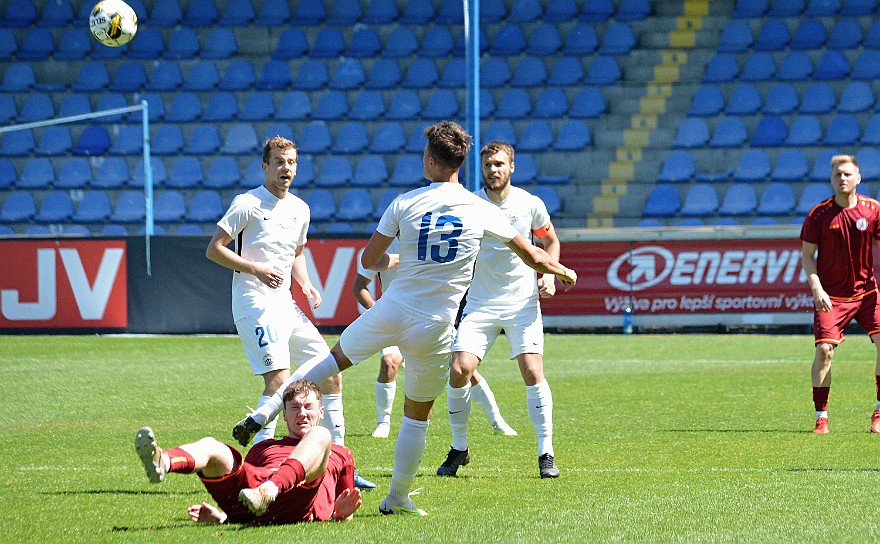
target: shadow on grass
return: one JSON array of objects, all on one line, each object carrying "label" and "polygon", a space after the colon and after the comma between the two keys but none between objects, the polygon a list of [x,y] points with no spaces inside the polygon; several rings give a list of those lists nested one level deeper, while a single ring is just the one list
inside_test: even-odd
[{"label": "shadow on grass", "polygon": [[109,489],[105,490],[88,490],[64,491],[42,492],[42,494],[49,495],[138,495],[156,495],[179,496],[204,495],[204,492],[193,491],[181,492],[174,492],[154,490],[147,491],[141,490],[124,490]]},{"label": "shadow on grass", "polygon": [[659,430],[659,432],[680,433],[796,433],[794,434],[808,432],[812,433],[812,430],[803,430],[788,428],[783,429],[667,429]]}]

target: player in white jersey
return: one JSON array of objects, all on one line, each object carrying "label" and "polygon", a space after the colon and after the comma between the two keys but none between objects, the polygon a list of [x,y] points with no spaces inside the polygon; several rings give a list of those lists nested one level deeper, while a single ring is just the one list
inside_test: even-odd
[{"label": "player in white jersey", "polygon": [[[377,417],[377,425],[371,436],[386,439],[390,433],[391,415],[396,392],[396,379],[398,370],[405,362],[398,346],[387,346],[380,351],[380,367],[375,386],[375,397]],[[516,436],[516,432],[502,417],[493,393],[485,379],[475,371],[471,379],[471,399],[480,406],[492,426],[495,433],[499,435]],[[358,261],[358,270],[352,285],[354,296],[363,309],[370,309],[375,303],[375,293],[368,287],[375,277],[379,277],[379,284],[386,291],[397,274],[396,266],[380,273],[365,268]],[[396,237],[386,251],[391,254],[396,254],[400,251]]]},{"label": "player in white jersey", "polygon": [[[470,282],[481,240],[492,236],[505,243],[530,266],[543,273],[555,274],[568,288],[576,284],[577,274],[524,239],[497,208],[466,190],[459,182],[458,173],[472,144],[472,138],[456,122],[444,121],[424,129],[428,141],[423,155],[424,175],[431,182],[429,186],[408,192],[395,199],[384,213],[361,258],[362,265],[379,272],[398,265],[398,276],[375,305],[346,328],[328,359],[298,368],[292,377],[321,381],[351,367],[389,345],[398,345],[407,362],[403,421],[396,441],[394,467],[388,494],[379,507],[382,514],[426,515],[412,503],[409,495],[426,443],[426,435],[434,399],[443,392],[449,371],[449,359],[458,307]],[[282,403],[276,394],[273,410],[266,404],[234,427],[233,435],[247,436],[276,414]],[[395,237],[399,239],[400,249],[398,256],[385,252]]]},{"label": "player in white jersey", "polygon": [[[539,299],[555,295],[555,278],[547,273],[540,277],[502,243],[488,237],[481,246],[463,314],[454,343],[447,399],[453,442],[446,459],[436,472],[441,476],[456,476],[459,466],[469,463],[468,434],[468,420],[472,387],[470,380],[480,362],[503,329],[510,344],[510,359],[517,359],[526,388],[527,408],[538,438],[538,463],[540,478],[555,478],[560,475],[555,463],[552,441],[552,396],[543,371],[543,328]],[[560,244],[543,201],[525,191],[510,184],[510,179],[515,167],[513,147],[503,142],[494,141],[487,144],[480,153],[484,187],[476,194],[503,212],[523,238],[537,237],[548,254],[559,259]]]},{"label": "player in white jersey", "polygon": [[[288,191],[296,174],[298,154],[294,143],[282,137],[273,137],[265,143],[262,156],[262,167],[265,174],[264,184],[234,198],[230,207],[218,223],[218,227],[207,248],[206,255],[209,259],[234,271],[232,286],[233,320],[254,374],[264,377],[264,390],[257,407],[267,402],[289,378],[291,361],[298,366],[313,358],[321,360],[329,354],[329,348],[320,333],[293,301],[291,290],[291,276],[315,309],[321,304],[321,295],[309,279],[304,253],[311,212],[305,202]],[[341,379],[334,377],[321,384],[325,409],[324,425],[330,430],[335,443],[344,445],[344,418],[342,408]],[[273,417],[254,439],[254,443],[274,437],[277,418]],[[361,479],[364,488],[375,487],[372,483]],[[234,239],[235,251],[228,247]]]}]

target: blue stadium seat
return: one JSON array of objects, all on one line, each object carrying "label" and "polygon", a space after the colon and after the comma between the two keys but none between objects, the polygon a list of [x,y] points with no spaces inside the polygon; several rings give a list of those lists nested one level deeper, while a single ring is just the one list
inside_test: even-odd
[{"label": "blue stadium seat", "polygon": [[556,187],[539,185],[531,191],[534,196],[536,196],[542,200],[548,212],[551,216],[562,211],[563,203],[557,190]]},{"label": "blue stadium seat", "polygon": [[337,212],[337,205],[332,191],[325,189],[314,189],[306,195],[305,200],[309,207],[311,212],[311,221],[318,222],[331,221]]},{"label": "blue stadium seat", "polygon": [[749,149],[741,156],[737,166],[734,171],[732,179],[736,182],[756,182],[765,181],[769,176],[771,172],[771,165],[769,157],[763,150]]},{"label": "blue stadium seat", "polygon": [[[355,168],[351,182],[353,186],[379,188],[388,180],[388,174],[386,162],[384,157],[377,155],[366,155],[359,160]],[[400,148],[404,147],[401,143]]]},{"label": "blue stadium seat", "polygon": [[301,64],[293,83],[292,88],[299,90],[317,90],[326,86],[329,80],[328,72],[324,62],[316,59],[308,59]]},{"label": "blue stadium seat", "polygon": [[753,147],[766,147],[783,145],[787,136],[787,127],[785,122],[781,117],[773,115],[769,115],[762,118],[759,122],[749,144]]},{"label": "blue stadium seat", "polygon": [[880,151],[873,148],[864,147],[856,153],[856,158],[859,163],[859,171],[863,180],[875,181],[880,179]]},{"label": "blue stadium seat", "polygon": [[446,58],[450,56],[455,44],[451,33],[447,27],[443,26],[432,26],[428,27],[422,39],[417,52],[418,56],[435,58],[440,57]]},{"label": "blue stadium seat", "polygon": [[[537,118],[556,119],[562,118],[568,112],[569,108],[568,102],[565,94],[562,89],[552,87],[543,89],[535,101],[535,107],[531,117]],[[596,89],[586,89],[590,91]],[[604,106],[604,97],[602,101]]]},{"label": "blue stadium seat", "polygon": [[178,226],[174,232],[174,235],[179,236],[201,236],[205,234],[204,229],[200,225],[191,223],[185,223]]},{"label": "blue stadium seat", "polygon": [[308,94],[305,91],[295,90],[284,94],[275,115],[276,119],[283,120],[307,120],[311,115],[311,101]]},{"label": "blue stadium seat", "polygon": [[263,64],[259,77],[256,81],[255,88],[259,90],[280,90],[289,88],[293,81],[293,77],[289,65],[286,61],[278,60],[269,60]]},{"label": "blue stadium seat", "polygon": [[[165,113],[164,101],[162,95],[158,93],[148,92],[140,95],[138,102],[145,101],[148,103],[148,118],[151,123],[159,121],[164,117]],[[143,116],[142,111],[134,111],[127,113],[126,120],[131,123],[141,123]]]},{"label": "blue stadium seat", "polygon": [[[311,155],[299,155],[295,182],[297,186],[304,187],[315,182],[316,176],[315,166],[313,161]],[[260,174],[260,184],[263,184],[264,175],[261,171]]]},{"label": "blue stadium seat", "polygon": [[129,235],[128,229],[122,225],[112,224],[108,224],[103,226],[98,234],[100,236],[108,237],[127,236]]},{"label": "blue stadium seat", "polygon": [[689,108],[687,112],[687,116],[714,116],[719,114],[724,106],[724,98],[719,87],[712,85],[705,85],[698,88],[694,94]]},{"label": "blue stadium seat", "polygon": [[183,17],[183,12],[177,0],[156,0],[153,4],[151,9],[149,22],[154,25],[162,27],[174,27],[179,24]]},{"label": "blue stadium seat", "polygon": [[501,97],[497,109],[495,113],[495,117],[501,119],[517,119],[526,117],[532,111],[532,106],[528,92],[523,89],[508,89]]},{"label": "blue stadium seat", "polygon": [[642,212],[642,217],[671,217],[677,214],[681,206],[681,200],[677,190],[673,187],[668,185],[657,185],[651,191],[648,196]]},{"label": "blue stadium seat", "polygon": [[414,125],[411,129],[404,150],[409,153],[422,153],[427,143],[427,139],[424,134],[424,129],[430,124],[426,122],[421,122]]},{"label": "blue stadium seat", "polygon": [[458,112],[459,107],[455,93],[447,89],[441,89],[432,93],[429,97],[422,112],[422,117],[428,119],[447,119],[454,118]]},{"label": "blue stadium seat", "polygon": [[803,51],[789,51],[780,63],[779,68],[776,74],[776,79],[783,81],[802,81],[808,79],[813,71],[813,66],[810,57]]},{"label": "blue stadium seat", "polygon": [[580,119],[589,118],[597,118],[606,112],[606,104],[603,93],[597,89],[592,88],[588,88],[579,92],[575,97],[568,112],[569,117]]},{"label": "blue stadium seat", "polygon": [[219,13],[217,7],[217,3],[213,0],[191,0],[186,10],[186,15],[182,21],[185,26],[190,27],[208,27],[213,25],[219,20]]},{"label": "blue stadium seat", "polygon": [[32,194],[27,191],[15,191],[13,192],[8,192],[0,210],[0,222],[10,223],[27,221],[33,218],[36,214],[36,206]]},{"label": "blue stadium seat", "polygon": [[97,125],[90,125],[83,130],[79,137],[75,146],[72,150],[73,155],[78,155],[99,156],[104,154],[108,149],[110,145],[110,138],[108,132],[103,126]]},{"label": "blue stadium seat", "polygon": [[596,85],[603,86],[614,85],[618,83],[622,76],[621,70],[618,61],[613,57],[600,55],[594,59],[588,69],[583,82],[588,85]]},{"label": "blue stadium seat", "polygon": [[[15,121],[18,115],[17,108],[14,98],[11,94],[0,94],[0,123],[6,124],[10,124]],[[67,95],[71,97],[76,95]]]},{"label": "blue stadium seat", "polygon": [[506,86],[510,80],[512,76],[509,66],[506,60],[501,58],[491,57],[483,61],[480,67],[480,81],[482,86],[486,88],[494,88]]},{"label": "blue stadium seat", "polygon": [[275,114],[273,98],[271,93],[264,91],[255,91],[245,95],[243,106],[239,114],[239,119],[251,121],[269,121]]},{"label": "blue stadium seat", "polygon": [[232,91],[245,91],[253,88],[256,82],[256,75],[252,64],[249,60],[240,59],[231,61],[226,68],[218,88],[221,90]]},{"label": "blue stadium seat", "polygon": [[856,80],[865,80],[870,81],[880,78],[880,51],[876,50],[866,50],[861,52],[854,61],[852,71],[850,75],[851,79]]},{"label": "blue stadium seat", "polygon": [[547,78],[547,74],[544,62],[542,59],[535,57],[525,57],[520,61],[515,70],[512,78],[510,82],[511,86],[534,88],[543,87]]},{"label": "blue stadium seat", "polygon": [[219,84],[220,80],[220,76],[215,63],[211,61],[198,61],[191,66],[188,72],[182,88],[189,91],[213,91]]},{"label": "blue stadium seat", "polygon": [[[465,47],[464,38],[465,34],[462,32],[457,37],[455,46],[453,50],[453,55],[457,57],[465,57]],[[488,52],[489,44],[489,40],[488,35],[485,29],[481,27],[479,34],[479,49],[481,55]]]},{"label": "blue stadium seat", "polygon": [[864,16],[871,15],[877,7],[875,0],[843,0],[843,4],[839,12],[839,15],[844,16]]},{"label": "blue stadium seat", "polygon": [[164,190],[156,192],[153,204],[153,211],[154,221],[161,223],[173,223],[180,222],[183,218],[186,212],[184,197],[179,191],[173,190]]},{"label": "blue stadium seat", "polygon": [[705,146],[709,140],[709,135],[708,128],[705,121],[701,118],[686,118],[680,123],[673,143],[673,147],[680,148],[693,148]]},{"label": "blue stadium seat", "polygon": [[773,17],[798,17],[803,11],[805,7],[803,0],[772,0],[770,6],[768,13],[768,16]]},{"label": "blue stadium seat", "polygon": [[404,58],[412,56],[418,48],[418,42],[415,34],[409,27],[399,26],[393,30],[387,39],[382,55],[387,58]]},{"label": "blue stadium seat", "polygon": [[865,38],[862,46],[867,49],[880,49],[880,20],[874,20],[866,33]]},{"label": "blue stadium seat", "polygon": [[318,32],[312,45],[309,52],[309,56],[313,58],[336,58],[340,56],[345,48],[345,42],[341,32],[338,28],[332,27],[325,27]]},{"label": "blue stadium seat", "polygon": [[762,110],[766,114],[775,114],[780,115],[794,112],[799,105],[799,98],[797,92],[792,84],[788,83],[778,83],[773,85],[767,93]]},{"label": "blue stadium seat", "polygon": [[[398,17],[398,9],[395,0],[371,0],[367,5],[366,10],[361,21],[366,24],[392,24]],[[407,4],[412,4],[412,1]]]},{"label": "blue stadium seat", "polygon": [[349,40],[344,55],[348,57],[361,58],[372,58],[377,57],[381,50],[381,43],[378,33],[373,29],[368,27],[358,26],[354,31]]},{"label": "blue stadium seat", "polygon": [[434,86],[439,78],[439,74],[434,60],[429,58],[417,58],[410,63],[407,69],[402,85],[404,88],[417,89],[426,89]]},{"label": "blue stadium seat", "polygon": [[91,106],[87,95],[78,93],[66,93],[62,99],[58,114],[61,117],[80,115],[91,113]]},{"label": "blue stadium seat", "polygon": [[838,114],[831,118],[824,136],[822,140],[822,145],[843,146],[852,145],[859,141],[861,131],[858,122],[854,116],[849,114]]},{"label": "blue stadium seat", "polygon": [[7,61],[5,62],[11,61],[14,55],[18,50],[18,45],[16,37],[16,33],[12,30],[7,28],[0,28],[0,60]]},{"label": "blue stadium seat", "polygon": [[368,89],[391,89],[397,87],[402,79],[402,75],[398,64],[396,61],[388,59],[376,59],[370,71],[364,86]]},{"label": "blue stadium seat", "polygon": [[422,156],[414,155],[402,155],[397,159],[389,179],[389,185],[393,187],[414,187],[423,185],[424,181],[424,173]]},{"label": "blue stadium seat", "polygon": [[147,78],[143,63],[132,61],[125,61],[119,65],[108,88],[113,91],[124,92],[140,92],[146,84]]},{"label": "blue stadium seat", "polygon": [[593,139],[590,133],[590,128],[584,123],[575,120],[571,120],[563,123],[559,128],[559,132],[556,136],[556,140],[553,144],[554,151],[581,151],[590,145]]},{"label": "blue stadium seat", "polygon": [[463,8],[463,3],[455,0],[441,0],[435,19],[436,22],[440,24],[463,24],[464,13]]},{"label": "blue stadium seat", "polygon": [[91,168],[87,159],[82,157],[73,157],[65,160],[61,164],[57,178],[53,186],[58,189],[83,189],[92,181],[92,173]]},{"label": "blue stadium seat", "polygon": [[38,61],[45,60],[55,51],[55,44],[51,32],[47,29],[38,27],[27,30],[23,36],[19,50],[16,56],[17,60],[21,60]]},{"label": "blue stadium seat", "polygon": [[353,26],[358,23],[363,15],[363,11],[359,0],[338,0],[333,3],[326,22],[328,24],[340,26]]},{"label": "blue stadium seat", "polygon": [[837,13],[840,9],[840,0],[810,0],[804,12],[804,16],[813,17],[832,17],[837,15]]},{"label": "blue stadium seat", "polygon": [[830,180],[831,172],[830,160],[834,156],[842,153],[837,149],[822,149],[816,156],[809,174],[809,181],[823,181],[827,183]]},{"label": "blue stadium seat", "polygon": [[55,179],[55,173],[53,165],[50,159],[43,157],[29,159],[25,163],[20,176],[16,184],[16,188],[32,190],[47,189]]},{"label": "blue stadium seat", "polygon": [[538,120],[534,120],[528,122],[523,129],[518,145],[520,151],[544,151],[549,150],[554,141],[554,135],[553,130],[547,121]]},{"label": "blue stadium seat", "polygon": [[349,118],[364,121],[368,120],[372,121],[380,119],[385,111],[385,104],[383,96],[381,92],[376,90],[364,90],[355,96],[351,109],[348,115]]},{"label": "blue stadium seat", "polygon": [[48,94],[36,92],[27,94],[24,98],[17,120],[20,124],[48,119],[55,116],[54,104]]},{"label": "blue stadium seat", "polygon": [[505,19],[507,12],[507,7],[505,4],[504,0],[485,0],[480,2],[479,7],[479,17],[482,24],[491,24],[498,23]]},{"label": "blue stadium seat", "polygon": [[219,151],[224,154],[246,154],[256,152],[259,146],[255,130],[252,124],[245,123],[236,123],[231,126],[224,139],[224,142]]},{"label": "blue stadium seat", "polygon": [[482,136],[483,142],[496,141],[502,141],[514,146],[517,144],[516,131],[511,121],[496,121],[488,126]]},{"label": "blue stadium seat", "polygon": [[213,28],[208,34],[205,39],[199,56],[203,59],[230,59],[237,53],[238,49],[237,41],[234,33],[231,28]]},{"label": "blue stadium seat", "polygon": [[795,207],[796,203],[794,195],[789,184],[781,182],[772,182],[765,187],[755,211],[760,215],[788,215]]},{"label": "blue stadium seat", "polygon": [[172,61],[160,61],[154,67],[149,79],[144,88],[149,91],[163,91],[167,92],[177,90],[183,83],[182,75],[179,63]]},{"label": "blue stadium seat", "polygon": [[159,30],[150,28],[144,28],[138,31],[137,35],[137,39],[132,40],[128,47],[126,54],[127,58],[143,60],[153,60],[159,58],[165,50],[165,46],[162,34]]},{"label": "blue stadium seat", "polygon": [[495,113],[495,104],[493,96],[489,90],[485,89],[481,89],[479,94],[480,108],[480,120],[486,120]]},{"label": "blue stadium seat", "polygon": [[743,145],[747,137],[745,126],[741,118],[737,117],[723,117],[718,123],[712,138],[709,142],[709,147],[719,148],[740,147]]},{"label": "blue stadium seat", "polygon": [[773,56],[767,52],[754,52],[747,58],[739,77],[740,81],[747,82],[760,82],[769,81],[773,79],[777,71],[776,63]]},{"label": "blue stadium seat", "polygon": [[120,223],[134,223],[143,222],[146,214],[146,209],[144,195],[141,191],[128,190],[122,192],[116,199],[114,208],[109,220]]},{"label": "blue stadium seat", "polygon": [[724,110],[727,115],[751,115],[756,113],[761,107],[761,95],[755,86],[750,84],[740,84],[735,87],[731,93]]},{"label": "blue stadium seat", "polygon": [[746,183],[734,183],[728,187],[718,211],[718,215],[735,216],[748,215],[754,212],[757,205],[757,198],[753,186]]},{"label": "blue stadium seat", "polygon": [[167,124],[163,124],[158,127],[153,135],[151,150],[154,155],[178,155],[182,150],[185,143],[183,133],[179,125]]},{"label": "blue stadium seat", "polygon": [[304,31],[298,28],[287,28],[279,36],[272,58],[276,60],[284,60],[299,59],[307,55],[309,49],[309,45]]},{"label": "blue stadium seat", "polygon": [[791,40],[791,35],[785,22],[778,19],[765,19],[756,39],[752,49],[756,51],[781,51],[786,48]]},{"label": "blue stadium seat", "polygon": [[348,112],[347,94],[345,92],[336,90],[330,90],[321,95],[312,114],[313,119],[328,120],[335,120],[344,118]]},{"label": "blue stadium seat", "polygon": [[800,215],[805,215],[811,211],[814,206],[834,195],[829,183],[814,182],[810,183],[805,186],[794,212]]},{"label": "blue stadium seat", "polygon": [[369,146],[370,153],[386,153],[390,154],[399,152],[406,145],[406,138],[403,127],[400,123],[392,121],[386,121],[377,126],[373,139]]},{"label": "blue stadium seat", "polygon": [[418,118],[422,109],[420,100],[416,91],[409,89],[402,89],[394,93],[391,97],[385,117],[391,120],[409,120]]},{"label": "blue stadium seat", "polygon": [[729,53],[738,52],[745,52],[750,48],[754,40],[749,24],[745,21],[737,19],[733,19],[726,24],[721,33],[716,51]]},{"label": "blue stadium seat", "polygon": [[579,9],[578,4],[573,0],[556,0],[553,2],[548,3],[544,12],[542,19],[543,21],[553,23],[561,23],[576,20]]},{"label": "blue stadium seat", "polygon": [[526,41],[524,33],[521,27],[515,24],[505,24],[499,30],[490,44],[489,53],[494,56],[514,56],[518,55],[524,51],[526,47]]},{"label": "blue stadium seat", "polygon": [[220,91],[211,94],[203,111],[202,120],[210,122],[215,121],[224,121],[226,122],[234,120],[238,115],[239,111],[236,95],[231,92]]},{"label": "blue stadium seat", "polygon": [[614,13],[615,7],[613,0],[591,0],[593,1],[583,3],[579,17],[580,21],[587,21],[604,22],[609,20]]},{"label": "blue stadium seat", "polygon": [[368,142],[368,137],[363,123],[344,123],[339,129],[334,143],[331,147],[331,151],[335,153],[342,153],[346,154],[359,153],[363,152],[367,148]]},{"label": "blue stadium seat", "polygon": [[850,70],[849,62],[846,56],[842,51],[832,50],[827,50],[822,53],[817,62],[815,70],[812,75],[815,80],[842,80],[849,74]]},{"label": "blue stadium seat", "polygon": [[138,124],[126,124],[119,127],[119,131],[114,135],[112,143],[108,150],[110,154],[119,155],[124,155],[137,154],[143,152],[143,127]]},{"label": "blue stadium seat", "polygon": [[550,76],[547,82],[548,85],[557,86],[573,86],[581,83],[584,77],[583,66],[579,57],[564,56],[557,59],[552,68]]},{"label": "blue stadium seat", "polygon": [[[640,228],[649,228],[653,229],[665,226],[659,219],[653,218],[643,218],[636,223],[635,227]],[[699,219],[688,218],[683,220],[679,222],[679,226],[685,226],[681,224],[687,221],[696,221],[702,223]]]},{"label": "blue stadium seat", "polygon": [[599,49],[599,53],[607,55],[625,55],[629,53],[635,45],[635,36],[631,26],[624,23],[610,24],[605,30],[602,39],[602,43]]},{"label": "blue stadium seat", "polygon": [[25,92],[37,86],[36,77],[31,64],[23,62],[7,63],[3,76],[2,84],[0,84],[0,91],[11,92]]},{"label": "blue stadium seat", "polygon": [[[291,19],[291,13],[289,5],[286,0],[263,0],[259,8],[253,21],[253,26],[259,26],[274,27],[286,25]],[[299,19],[292,24],[305,25],[316,24],[325,18],[321,16],[320,21],[310,22],[303,21],[303,19],[309,19],[312,11],[317,10],[315,0],[307,1],[305,0],[298,3],[297,8],[297,14],[304,13]],[[323,4],[321,4],[319,10],[324,11]]]},{"label": "blue stadium seat", "polygon": [[46,128],[41,136],[37,145],[34,150],[35,154],[40,155],[60,155],[67,154],[72,148],[72,138],[67,127],[60,125],[54,125]]},{"label": "blue stadium seat", "polygon": [[198,120],[202,114],[202,106],[198,95],[192,92],[182,92],[175,95],[171,103],[165,116],[165,121],[180,122],[193,122]]},{"label": "blue stadium seat", "polygon": [[226,5],[224,10],[218,22],[219,25],[225,27],[242,27],[247,26],[253,21],[256,15],[251,0],[230,0]]},{"label": "blue stadium seat", "polygon": [[794,118],[789,128],[789,133],[786,139],[785,144],[789,146],[807,146],[816,145],[820,140],[822,133],[821,125],[819,119],[812,115],[801,115]]},{"label": "blue stadium seat", "polygon": [[515,160],[516,168],[510,177],[515,185],[524,185],[533,183],[538,175],[538,166],[533,156],[525,153],[517,153]]},{"label": "blue stadium seat", "polygon": [[73,213],[73,203],[67,191],[49,191],[43,198],[39,210],[33,219],[40,223],[63,223],[69,221]]},{"label": "blue stadium seat", "polygon": [[621,0],[618,5],[614,18],[619,21],[640,21],[644,20],[650,15],[651,11],[649,0]]},{"label": "blue stadium seat", "polygon": [[377,200],[374,212],[374,218],[379,219],[392,201],[401,194],[401,190],[391,188],[393,189],[388,189],[382,192]]},{"label": "blue stadium seat", "polygon": [[543,10],[540,2],[536,2],[529,0],[513,0],[508,14],[506,18],[507,22],[517,24],[532,23],[543,18]]},{"label": "blue stadium seat", "polygon": [[332,144],[332,138],[326,122],[322,121],[312,121],[303,128],[298,144],[299,153],[308,154],[312,153],[317,154],[326,152]]},{"label": "blue stadium seat", "polygon": [[364,83],[366,78],[364,70],[359,60],[352,58],[343,58],[340,61],[329,82],[329,88],[333,89],[348,90],[356,89]]},{"label": "blue stadium seat", "polygon": [[54,60],[84,61],[92,51],[93,41],[86,29],[82,28],[68,28],[61,36],[59,40],[58,45],[52,55]]},{"label": "blue stadium seat", "polygon": [[[319,26],[327,19],[327,13],[322,0],[304,0],[299,2],[291,20],[291,24],[295,25],[310,26]],[[270,9],[268,15],[269,17],[275,11]],[[286,4],[286,0],[277,0]]]},{"label": "blue stadium seat", "polygon": [[[538,24],[531,32],[525,53],[529,55],[540,56],[548,56],[558,54],[562,48],[562,38],[556,25],[549,23],[545,18],[545,22]],[[549,4],[551,5],[565,3],[561,1]]]},{"label": "blue stadium seat", "polygon": [[827,38],[827,34],[824,26],[821,21],[814,19],[807,19],[800,22],[795,32],[790,44],[790,49],[796,49],[809,50],[822,48]]},{"label": "blue stadium seat", "polygon": [[[167,171],[164,160],[160,157],[156,156],[152,156],[150,160],[150,166],[152,174],[154,186],[162,185],[167,179]],[[146,180],[145,165],[143,158],[139,158],[132,170],[132,176],[128,183],[128,187],[144,188]]]},{"label": "blue stadium seat", "polygon": [[43,4],[41,13],[37,24],[42,27],[54,27],[56,28],[69,26],[74,17],[74,11],[71,3],[67,0],[50,0]]},{"label": "blue stadium seat", "polygon": [[374,210],[372,200],[368,190],[359,188],[354,188],[344,192],[341,197],[338,211],[336,215],[336,220],[349,221],[364,221],[369,219],[372,215]]},{"label": "blue stadium seat", "polygon": [[845,113],[859,113],[868,111],[874,104],[874,98],[872,90],[869,84],[862,81],[854,81],[847,84],[843,89],[840,99],[837,104],[837,111]]},{"label": "blue stadium seat", "polygon": [[282,122],[278,122],[268,125],[265,130],[264,130],[260,139],[261,143],[275,136],[281,136],[295,142],[296,138],[291,124]]},{"label": "blue stadium seat", "polygon": [[124,158],[120,157],[106,157],[100,162],[95,176],[90,185],[93,189],[118,189],[130,181],[130,176],[128,167]]},{"label": "blue stadium seat", "polygon": [[657,182],[669,182],[674,183],[687,182],[693,179],[696,173],[695,165],[692,157],[689,152],[682,150],[673,150],[665,158],[662,165],[661,170],[657,178]]},{"label": "blue stadium seat", "polygon": [[197,157],[187,156],[178,157],[173,163],[168,178],[165,182],[166,187],[177,189],[191,189],[197,187],[204,179],[204,171],[202,167],[201,162]]},{"label": "blue stadium seat", "polygon": [[852,19],[848,18],[838,20],[832,29],[826,44],[827,48],[835,50],[845,50],[858,48],[863,39],[863,35],[861,27],[857,19]]},{"label": "blue stadium seat", "polygon": [[224,212],[220,194],[216,191],[212,190],[201,190],[195,194],[184,216],[186,221],[197,222],[217,222]]},{"label": "blue stadium seat", "polygon": [[82,198],[77,205],[75,213],[72,216],[72,220],[77,223],[98,223],[106,221],[109,217],[111,213],[111,205],[108,195],[103,191],[85,191]]},{"label": "blue stadium seat", "polygon": [[202,185],[207,189],[225,189],[233,187],[241,180],[241,173],[237,159],[229,156],[220,156],[214,158],[210,165],[205,179]]},{"label": "blue stadium seat", "polygon": [[35,146],[35,141],[31,128],[4,133],[0,137],[0,156],[25,156],[31,153]]},{"label": "blue stadium seat", "polygon": [[802,151],[798,149],[786,149],[781,152],[777,158],[775,166],[770,177],[772,181],[798,182],[804,180],[808,174],[809,168],[806,157]]},{"label": "blue stadium seat", "polygon": [[15,165],[12,160],[5,158],[0,158],[0,190],[7,190],[11,188],[14,183],[18,178],[18,173]]},{"label": "blue stadium seat", "polygon": [[719,205],[718,195],[714,187],[705,183],[696,183],[690,187],[686,195],[680,210],[680,214],[685,217],[713,217],[717,210]]}]

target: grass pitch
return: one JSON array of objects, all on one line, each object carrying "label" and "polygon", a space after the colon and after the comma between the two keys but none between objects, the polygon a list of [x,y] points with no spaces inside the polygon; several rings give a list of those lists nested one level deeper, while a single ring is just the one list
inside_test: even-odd
[{"label": "grass pitch", "polygon": [[517,437],[495,437],[478,407],[471,415],[471,464],[460,469],[458,479],[433,476],[451,444],[444,396],[438,400],[416,486],[423,488],[415,503],[430,514],[422,519],[380,516],[377,509],[390,480],[394,443],[402,412],[402,386],[398,391],[390,440],[373,440],[375,357],[344,373],[347,444],[354,452],[361,473],[381,486],[365,494],[364,505],[351,523],[316,523],[282,527],[198,526],[187,519],[185,507],[209,498],[196,476],[171,475],[161,486],[148,484],[133,449],[134,431],[150,424],[165,448],[211,435],[231,443],[230,428],[257,399],[262,381],[251,375],[237,337],[0,336],[0,372],[2,376],[0,458],[5,480],[0,498],[0,542],[371,542],[822,542],[866,542],[880,539],[875,513],[876,491],[880,484],[880,438],[867,432],[875,401],[873,378],[875,350],[866,337],[854,335],[837,351],[830,405],[832,435],[813,436],[809,370],[813,352],[811,336],[712,335],[616,336],[548,334],[545,367],[554,394],[555,446],[561,479],[539,480],[535,439],[526,409],[522,380],[502,338],[480,367],[494,390],[505,418],[521,434]]}]

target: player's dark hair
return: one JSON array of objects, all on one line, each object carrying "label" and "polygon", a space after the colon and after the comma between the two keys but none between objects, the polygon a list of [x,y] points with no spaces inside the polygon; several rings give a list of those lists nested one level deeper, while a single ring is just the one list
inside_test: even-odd
[{"label": "player's dark hair", "polygon": [[425,128],[424,133],[428,140],[427,147],[428,154],[434,158],[444,166],[450,169],[459,169],[462,165],[473,144],[473,139],[460,125],[451,121],[443,121]]},{"label": "player's dark hair", "polygon": [[285,390],[283,396],[283,405],[286,406],[287,402],[300,396],[307,397],[310,392],[314,392],[317,399],[320,401],[322,396],[317,384],[315,382],[307,380],[298,380],[291,383]]},{"label": "player's dark hair", "polygon": [[505,152],[508,156],[511,163],[514,163],[514,150],[512,146],[505,142],[496,140],[488,143],[481,149],[480,154],[481,159],[487,156],[492,155],[498,152]]},{"label": "player's dark hair", "polygon": [[274,136],[266,141],[263,148],[262,157],[262,162],[268,164],[272,150],[275,149],[282,151],[290,149],[297,150],[296,144],[290,140],[281,136]]}]

